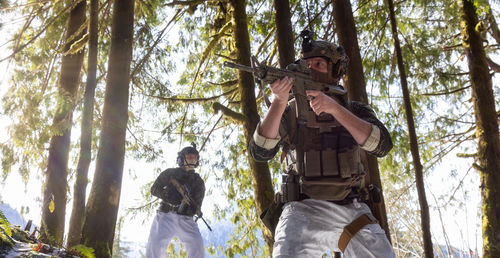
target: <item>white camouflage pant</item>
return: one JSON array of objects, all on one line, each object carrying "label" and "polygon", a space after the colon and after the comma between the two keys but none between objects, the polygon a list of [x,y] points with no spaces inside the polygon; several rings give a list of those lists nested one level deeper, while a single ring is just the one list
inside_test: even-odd
[{"label": "white camouflage pant", "polygon": [[159,211],[155,217],[151,227],[150,233],[146,249],[146,258],[161,258],[165,257],[166,251],[171,240],[175,236],[185,245],[187,252],[187,256],[191,258],[198,258],[205,257],[205,253],[202,236],[200,234],[198,226],[191,216],[180,215],[173,212],[164,213]]},{"label": "white camouflage pant", "polygon": [[[275,232],[275,241],[273,249],[273,257],[322,257],[323,253],[328,253],[333,251],[340,252],[338,245],[338,241],[344,227],[363,214],[371,212],[368,206],[363,203],[358,203],[346,205],[339,205],[325,201],[311,199],[307,199],[299,202],[292,202],[286,203]],[[344,257],[348,258],[352,257],[367,258],[375,257],[386,258],[396,257],[394,252],[386,236],[384,231],[379,224],[368,224],[355,234],[348,244],[344,253]]]}]

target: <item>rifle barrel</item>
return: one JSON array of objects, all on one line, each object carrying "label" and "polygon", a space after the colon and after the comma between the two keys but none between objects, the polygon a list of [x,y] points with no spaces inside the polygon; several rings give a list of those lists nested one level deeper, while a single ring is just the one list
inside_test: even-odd
[{"label": "rifle barrel", "polygon": [[234,68],[245,71],[251,73],[253,73],[254,72],[254,68],[239,64],[238,64],[231,62],[225,61],[224,64],[224,66],[232,68]]}]

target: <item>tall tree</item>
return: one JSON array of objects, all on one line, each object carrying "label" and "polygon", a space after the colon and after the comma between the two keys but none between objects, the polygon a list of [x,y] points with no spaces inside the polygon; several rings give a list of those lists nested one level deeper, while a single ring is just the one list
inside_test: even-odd
[{"label": "tall tree", "polygon": [[81,125],[80,153],[76,173],[76,178],[74,188],[72,213],[70,219],[67,242],[68,247],[74,246],[79,244],[81,239],[81,233],[83,225],[85,212],[85,206],[86,190],[88,179],[88,171],[91,160],[92,130],[92,126],[94,107],[94,98],[96,83],[98,44],[98,16],[99,0],[90,0],[89,33],[89,44],[87,78],[84,96],[84,103],[82,120]]},{"label": "tall tree", "polygon": [[280,67],[284,68],[295,61],[295,55],[292,25],[291,24],[290,5],[289,0],[275,0],[274,3],[275,12],[276,34],[276,39],[278,47],[278,58]]},{"label": "tall tree", "polygon": [[[366,89],[366,83],[363,68],[363,64],[359,48],[357,32],[355,24],[350,0],[333,0],[333,9],[339,43],[343,46],[349,58],[349,64],[346,75],[344,78],[344,83],[350,99],[353,100],[363,102],[368,104],[368,99]],[[362,157],[368,165],[368,179],[370,183],[383,190],[377,158],[363,151]],[[381,202],[377,204],[370,200],[370,207],[372,212],[379,222],[381,226],[385,231],[389,241],[391,240],[387,217],[383,192],[380,192]]]},{"label": "tall tree", "polygon": [[430,220],[429,209],[426,196],[423,174],[423,168],[420,157],[419,150],[418,139],[416,133],[414,119],[408,86],[406,73],[398,33],[396,17],[395,16],[394,5],[392,0],[387,0],[391,25],[392,34],[394,42],[394,48],[397,59],[398,70],[399,70],[405,110],[409,136],[410,140],[410,147],[413,160],[418,197],[420,205],[421,225],[423,233],[424,252],[425,258],[430,258],[434,257],[430,226]]},{"label": "tall tree", "polygon": [[130,72],[130,65],[132,56],[134,11],[134,0],[115,0],[113,10],[110,53],[109,58],[107,80],[102,121],[102,129],[100,137],[100,145],[98,150],[95,173],[89,200],[87,205],[84,225],[82,233],[82,244],[94,248],[96,257],[111,257],[112,248],[120,197],[125,151],[125,140],[128,115],[128,107]]},{"label": "tall tree", "polygon": [[[260,120],[255,97],[255,87],[252,73],[245,72],[238,70],[238,83],[242,112],[244,116],[243,128],[246,146],[247,147]],[[233,9],[233,38],[236,48],[236,62],[245,65],[250,66],[250,59],[251,55],[250,48],[250,39],[248,31],[248,23],[246,11],[246,5],[245,0],[231,0],[230,2]],[[274,195],[274,191],[270,171],[267,162],[256,162],[247,151],[247,158],[253,174],[253,184],[257,214],[261,214],[273,201]],[[269,232],[262,225],[264,238],[269,250],[272,250],[273,240]]]},{"label": "tall tree", "polygon": [[82,66],[84,53],[83,49],[72,49],[74,43],[78,42],[82,37],[84,33],[84,29],[86,5],[86,1],[80,1],[70,12],[65,36],[66,40],[63,50],[64,54],[62,58],[61,73],[59,80],[58,97],[57,101],[58,105],[55,116],[53,120],[53,135],[50,142],[49,154],[44,186],[43,197],[42,216],[40,230],[40,239],[44,242],[59,246],[63,243],[66,204],[67,198],[67,171],[72,121],[72,115],[75,104],[76,95],[80,81],[80,74]]},{"label": "tall tree", "polygon": [[499,236],[500,228],[500,146],[498,122],[492,86],[492,81],[489,71],[482,39],[479,30],[477,13],[474,5],[474,1],[466,0],[461,0],[461,19],[460,23],[461,27],[462,45],[465,49],[466,55],[468,60],[469,76],[472,87],[472,98],[476,122],[476,135],[478,143],[478,148],[476,156],[477,163],[474,165],[479,172],[481,180],[482,215],[483,243],[483,257],[500,257],[500,240]]}]

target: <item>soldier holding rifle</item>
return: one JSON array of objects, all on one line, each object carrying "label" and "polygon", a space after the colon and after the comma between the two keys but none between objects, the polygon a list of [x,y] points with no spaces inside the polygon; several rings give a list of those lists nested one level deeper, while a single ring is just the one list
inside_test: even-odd
[{"label": "soldier holding rifle", "polygon": [[151,227],[150,233],[147,245],[146,254],[147,258],[163,258],[172,237],[177,236],[179,240],[185,244],[188,257],[205,257],[205,252],[203,242],[198,226],[193,218],[196,214],[197,218],[202,218],[201,207],[205,192],[205,187],[204,182],[200,175],[194,171],[199,163],[199,154],[196,149],[196,145],[185,147],[178,153],[177,160],[178,168],[170,168],[162,172],[158,177],[151,188],[151,194],[163,200]]},{"label": "soldier holding rifle", "polygon": [[[283,70],[275,68],[264,67],[254,61],[251,70],[256,78],[269,82],[274,98],[268,112],[256,129],[253,139],[249,145],[249,151],[257,161],[266,161],[272,159],[281,147],[287,162],[280,191],[275,199],[284,204],[280,217],[274,220],[277,224],[273,224],[273,218],[266,220],[267,214],[263,214],[264,221],[275,235],[273,257],[321,257],[323,253],[332,251],[343,252],[346,257],[395,257],[394,252],[384,232],[365,203],[371,188],[364,184],[365,171],[360,159],[360,149],[378,157],[386,155],[392,149],[392,141],[386,128],[377,118],[373,110],[366,104],[348,100],[343,87],[338,84],[347,69],[348,59],[343,48],[327,41],[313,40],[311,31],[304,31],[301,35],[303,40],[300,60]],[[280,214],[279,212],[267,210],[269,214]],[[276,76],[280,71],[288,73],[281,76]],[[289,100],[291,89],[293,98]]]}]

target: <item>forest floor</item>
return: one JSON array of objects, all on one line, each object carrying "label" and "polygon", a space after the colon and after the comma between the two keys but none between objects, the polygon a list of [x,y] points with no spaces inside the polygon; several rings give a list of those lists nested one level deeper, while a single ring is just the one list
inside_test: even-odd
[{"label": "forest floor", "polygon": [[11,258],[21,257],[26,258],[60,257],[63,258],[73,258],[86,257],[88,256],[82,255],[75,251],[68,251],[62,248],[56,248],[44,243],[40,242],[26,231],[22,230],[17,227],[10,226],[10,236],[4,229],[0,230],[0,237],[1,241],[0,246],[0,257]]}]

